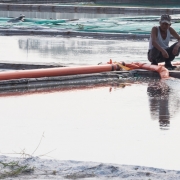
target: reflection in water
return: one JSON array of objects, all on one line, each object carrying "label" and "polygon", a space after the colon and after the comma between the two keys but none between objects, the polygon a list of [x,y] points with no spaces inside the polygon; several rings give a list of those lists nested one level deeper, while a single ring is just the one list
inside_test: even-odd
[{"label": "reflection in water", "polygon": [[[0,17],[16,17],[20,15],[20,13],[25,15],[27,19],[28,18],[33,18],[50,19],[65,19],[88,18],[102,18],[119,17],[126,17],[127,15],[125,12],[120,14],[111,14],[89,13],[67,13],[49,12],[38,12],[24,11],[18,12],[20,11],[0,11]],[[132,17],[142,15],[142,16],[146,15],[150,15],[154,16],[156,14],[149,12],[128,12],[128,17],[130,14]],[[162,12],[156,12],[157,17],[158,16],[162,14]]]},{"label": "reflection in water", "polygon": [[180,100],[177,95],[177,94],[171,87],[166,84],[166,82],[156,80],[156,81],[149,83],[148,86],[147,90],[149,97],[150,107],[150,111],[152,118],[156,120],[157,119],[159,120],[159,124],[161,129],[164,130],[168,129],[170,125],[170,121],[171,117],[175,115],[176,111],[177,113],[180,105]]},{"label": "reflection in water", "polygon": [[73,38],[69,38],[55,37],[49,38],[33,37],[31,38],[20,38],[18,41],[19,49],[20,49],[29,54],[33,54],[37,52],[37,53],[45,58],[50,57],[57,60],[61,63],[87,64],[97,64],[101,62],[106,63],[111,57],[114,61],[123,60],[123,61],[128,60],[133,56],[133,61],[142,61],[146,60],[146,56],[147,47],[146,49],[147,42],[142,40],[140,48],[139,41],[135,41],[113,40],[101,40],[93,39]]},{"label": "reflection in water", "polygon": [[[69,65],[95,65],[101,63],[99,62],[106,63],[111,59],[118,62],[123,61],[127,63],[130,62],[142,62],[147,63],[147,52],[148,44],[146,39],[141,41],[135,40],[118,40],[92,39],[79,37],[73,38],[54,37],[24,36],[1,36],[0,38],[2,46],[1,47],[1,55],[0,60],[3,61],[24,62],[31,62],[60,63]],[[11,49],[11,53],[9,53],[9,49]],[[179,56],[176,60],[180,60]],[[175,42],[172,41],[170,44]]]},{"label": "reflection in water", "polygon": [[[101,81],[94,83],[89,81],[89,83],[87,83],[87,79],[84,83],[84,85],[81,81],[81,83],[76,82],[76,80],[70,82],[65,85],[54,85],[53,87],[53,82],[51,86],[45,86],[44,87],[43,82],[39,84],[33,85],[33,84],[27,87],[26,85],[24,86],[22,85],[19,87],[13,88],[10,85],[8,89],[6,85],[6,89],[0,89],[0,99],[1,97],[20,96],[26,95],[41,94],[46,94],[58,92],[63,92],[85,90],[95,89],[102,88],[108,88],[110,93],[113,91],[111,90],[118,90],[126,87],[127,86],[132,86],[130,85],[134,82],[127,81],[126,83],[126,80],[121,82],[117,81],[107,82],[99,82]],[[74,81],[74,85],[72,85],[73,83]]]},{"label": "reflection in water", "polygon": [[20,11],[22,12],[16,11],[0,11],[0,17],[16,17],[20,15],[20,13],[24,14],[26,17],[27,18],[33,18],[50,19],[66,19],[83,18],[99,18],[116,17],[122,17],[127,16],[124,14],[98,14],[90,13],[92,14],[84,13],[64,13],[48,12],[34,12],[28,11],[30,12],[24,11]]}]

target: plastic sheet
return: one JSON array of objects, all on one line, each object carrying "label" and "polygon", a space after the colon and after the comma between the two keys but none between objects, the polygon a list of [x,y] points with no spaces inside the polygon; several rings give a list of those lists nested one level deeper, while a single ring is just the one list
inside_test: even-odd
[{"label": "plastic sheet", "polygon": [[[126,17],[119,17],[107,18],[81,19],[61,19],[57,20],[47,19],[35,19],[25,18],[24,22],[20,21],[17,23],[11,23],[7,21],[13,19],[11,18],[0,18],[0,28],[3,29],[36,29],[46,29],[67,30],[85,32],[91,32],[112,33],[137,34],[150,34],[151,28],[154,26],[158,26],[159,24],[159,16],[139,16],[131,17],[133,16],[130,16]],[[180,25],[179,27],[180,19],[180,15],[173,15],[173,22],[172,26],[179,34],[180,32]]]}]

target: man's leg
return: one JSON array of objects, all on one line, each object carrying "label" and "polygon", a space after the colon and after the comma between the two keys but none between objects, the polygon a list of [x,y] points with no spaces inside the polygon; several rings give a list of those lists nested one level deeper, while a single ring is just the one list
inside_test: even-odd
[{"label": "man's leg", "polygon": [[172,52],[174,47],[177,43],[174,43],[173,45],[166,49],[167,52],[169,56],[169,58],[165,58],[165,67],[169,69],[175,69],[176,67],[177,66],[172,66],[171,61],[172,61],[176,58],[174,57],[179,55],[180,48],[177,54],[175,56]]},{"label": "man's leg", "polygon": [[154,65],[158,65],[159,62],[163,62],[164,61],[161,53],[157,48],[153,47],[150,51],[149,49],[148,56],[149,61],[151,61],[151,64]]}]

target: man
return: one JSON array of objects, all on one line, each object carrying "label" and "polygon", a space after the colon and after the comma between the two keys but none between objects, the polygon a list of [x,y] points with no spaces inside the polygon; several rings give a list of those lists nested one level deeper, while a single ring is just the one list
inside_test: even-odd
[{"label": "man", "polygon": [[23,22],[25,17],[25,15],[21,14],[20,15],[20,16],[12,19],[7,22],[15,23],[22,22]]},{"label": "man", "polygon": [[[176,31],[171,27],[171,19],[170,15],[164,14],[166,15],[162,15],[159,22],[160,26],[156,26],[152,28],[149,43],[148,60],[154,65],[158,65],[159,62],[165,62],[165,67],[170,70],[172,70],[176,68],[176,66],[172,66],[171,61],[173,61],[175,57],[179,55],[180,45],[180,37]],[[171,36],[172,36],[179,41],[175,43],[173,45],[169,47],[169,43]]]}]

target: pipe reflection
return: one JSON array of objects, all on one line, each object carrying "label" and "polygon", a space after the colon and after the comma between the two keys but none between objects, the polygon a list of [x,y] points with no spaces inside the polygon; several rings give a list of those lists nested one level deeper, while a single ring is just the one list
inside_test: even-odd
[{"label": "pipe reflection", "polygon": [[116,83],[103,83],[93,84],[83,85],[81,84],[71,85],[46,87],[35,87],[19,88],[4,90],[0,90],[0,98],[2,97],[19,96],[30,95],[41,94],[41,93],[45,94],[59,92],[76,91],[82,90],[86,90],[102,88],[107,88],[110,93],[111,93],[113,88],[115,90],[125,88],[126,86],[130,86],[131,84],[130,82],[126,83],[127,82],[122,83],[118,83],[118,82]]}]

